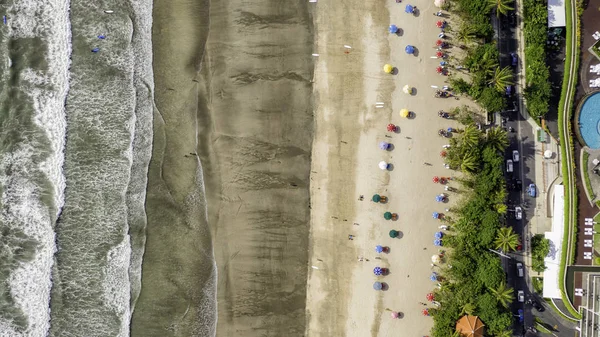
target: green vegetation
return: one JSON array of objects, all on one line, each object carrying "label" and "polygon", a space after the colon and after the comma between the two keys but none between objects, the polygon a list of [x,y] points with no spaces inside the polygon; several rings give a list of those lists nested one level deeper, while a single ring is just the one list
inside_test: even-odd
[{"label": "green vegetation", "polygon": [[511,10],[514,10],[514,8],[510,6],[514,1],[512,0],[488,0],[488,5],[491,10],[493,10],[492,9],[496,11],[497,16],[500,16],[500,14],[505,15]]},{"label": "green vegetation", "polygon": [[542,294],[543,296],[543,278],[537,277],[533,277],[532,279],[532,283],[534,291],[541,296]]},{"label": "green vegetation", "polygon": [[551,89],[549,79],[549,69],[546,63],[547,20],[547,8],[545,0],[523,0],[523,16],[524,26],[523,33],[525,41],[525,64],[527,65],[526,74],[526,86],[524,90],[524,96],[526,101],[529,114],[535,119],[543,117],[547,113]]},{"label": "green vegetation", "polygon": [[542,234],[538,234],[533,236],[531,240],[532,254],[532,270],[539,272],[543,272],[546,269],[544,261],[544,258],[548,255],[550,247],[549,244],[549,240],[545,238]]},{"label": "green vegetation", "polygon": [[[507,137],[505,130],[490,129],[486,135],[480,131],[472,124],[467,124],[450,142],[451,146],[448,150],[446,159],[448,164],[457,169],[461,169],[465,175],[459,180],[464,197],[454,209],[452,218],[447,220],[455,231],[444,237],[444,245],[448,247],[447,258],[450,268],[445,268],[440,272],[443,276],[440,289],[436,291],[436,300],[440,302],[440,307],[431,310],[434,320],[432,336],[437,337],[452,336],[456,322],[463,314],[467,313],[479,316],[486,325],[487,334],[498,336],[510,330],[513,319],[512,313],[507,308],[514,297],[514,290],[507,286],[499,255],[489,251],[500,245],[505,252],[515,248],[515,233],[502,226],[503,216],[498,210],[498,206],[505,203],[506,195],[505,184],[502,170],[504,159],[502,154],[506,147]],[[460,108],[459,114],[466,121],[472,115],[464,108]]]},{"label": "green vegetation", "polygon": [[583,173],[585,184],[590,200],[593,200],[595,197],[594,192],[592,188],[589,176],[588,163],[589,158],[589,154],[587,151],[583,151],[582,166]]}]

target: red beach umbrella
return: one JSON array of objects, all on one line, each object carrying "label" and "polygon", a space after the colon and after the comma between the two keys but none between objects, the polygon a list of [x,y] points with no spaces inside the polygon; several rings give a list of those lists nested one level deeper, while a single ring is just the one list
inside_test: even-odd
[{"label": "red beach umbrella", "polygon": [[437,73],[442,73],[443,72],[443,68],[440,66],[439,65],[436,69]]},{"label": "red beach umbrella", "polygon": [[392,132],[394,132],[396,130],[396,126],[393,124],[388,124],[387,127],[387,131]]},{"label": "red beach umbrella", "polygon": [[434,176],[433,179],[433,181],[434,183],[438,183],[440,179],[439,178],[438,176]]},{"label": "red beach umbrella", "polygon": [[423,308],[422,313],[424,316],[429,316],[429,314],[428,309],[424,309]]},{"label": "red beach umbrella", "polygon": [[446,157],[447,153],[446,151],[441,151],[440,154],[441,157]]},{"label": "red beach umbrella", "polygon": [[434,294],[432,293],[428,293],[426,296],[427,300],[429,301],[433,301],[434,299]]},{"label": "red beach umbrella", "polygon": [[399,317],[399,313],[397,312],[393,312],[392,311],[391,316],[393,319],[397,319]]},{"label": "red beach umbrella", "polygon": [[439,58],[443,58],[444,56],[444,55],[441,51],[437,51],[439,52],[436,52],[436,57]]},{"label": "red beach umbrella", "polygon": [[441,46],[443,43],[443,41],[438,39],[436,42],[436,46]]},{"label": "red beach umbrella", "polygon": [[442,21],[437,21],[436,24],[437,28],[442,28],[444,24],[443,23]]}]

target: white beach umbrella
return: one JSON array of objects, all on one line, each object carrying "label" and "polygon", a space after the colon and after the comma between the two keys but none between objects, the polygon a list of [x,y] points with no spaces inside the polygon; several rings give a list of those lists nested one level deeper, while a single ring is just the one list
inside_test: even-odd
[{"label": "white beach umbrella", "polygon": [[378,165],[381,170],[387,170],[388,166],[388,165],[385,161],[381,161]]},{"label": "white beach umbrella", "polygon": [[434,0],[434,5],[438,7],[442,7],[445,3],[445,0]]},{"label": "white beach umbrella", "polygon": [[548,159],[552,158],[553,154],[554,153],[550,150],[546,150],[544,153],[544,157],[547,159]]},{"label": "white beach umbrella", "polygon": [[431,258],[432,262],[438,264],[436,263],[440,263],[441,260],[439,255],[435,254],[437,255],[433,255]]},{"label": "white beach umbrella", "polygon": [[413,88],[409,85],[408,84],[403,87],[403,92],[407,94],[412,94],[413,90]]}]

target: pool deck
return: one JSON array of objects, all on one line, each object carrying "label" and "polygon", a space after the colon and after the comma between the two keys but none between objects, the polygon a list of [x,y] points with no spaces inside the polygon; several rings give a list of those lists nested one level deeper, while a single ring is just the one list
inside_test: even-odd
[{"label": "pool deck", "polygon": [[589,81],[600,77],[600,75],[598,75],[589,71],[591,65],[600,64],[600,60],[587,50],[596,42],[593,35],[596,31],[600,31],[600,20],[598,20],[600,0],[589,0],[585,9],[581,17],[581,32],[580,55],[580,80],[577,87],[576,98],[576,102],[589,93],[596,91],[600,91],[600,88],[591,88],[589,85]]}]

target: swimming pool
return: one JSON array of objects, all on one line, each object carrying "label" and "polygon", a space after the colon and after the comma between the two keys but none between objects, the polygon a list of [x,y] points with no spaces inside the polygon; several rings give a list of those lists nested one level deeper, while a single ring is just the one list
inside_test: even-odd
[{"label": "swimming pool", "polygon": [[579,128],[581,136],[588,147],[596,149],[600,149],[600,94],[596,93],[587,98],[581,107],[579,115]]}]

